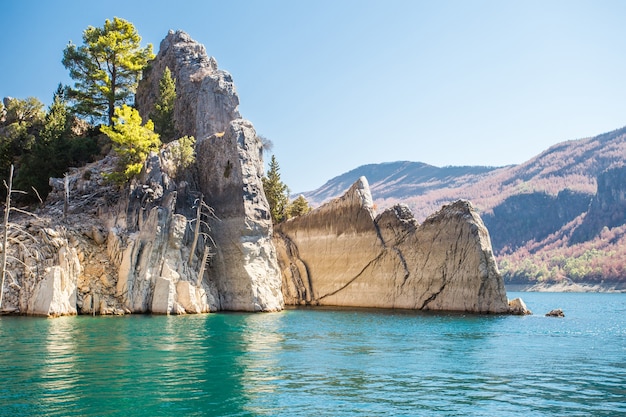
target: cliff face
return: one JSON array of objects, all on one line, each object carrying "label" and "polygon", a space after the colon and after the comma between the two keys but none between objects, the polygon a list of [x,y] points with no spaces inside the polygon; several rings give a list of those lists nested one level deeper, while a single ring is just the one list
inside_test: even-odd
[{"label": "cliff face", "polygon": [[210,271],[216,282],[221,308],[228,310],[264,311],[283,309],[283,299],[280,286],[281,278],[271,237],[273,232],[269,209],[262,186],[263,168],[261,154],[262,145],[251,123],[242,119],[231,122],[224,135],[212,135],[198,145],[199,188],[215,211],[215,218],[210,218],[211,234],[217,245],[215,257]]},{"label": "cliff face", "polygon": [[141,84],[135,99],[144,117],[150,113],[158,94],[158,82],[166,65],[177,79],[176,124],[180,134],[196,136],[195,163],[186,169],[176,166],[174,149],[180,144],[174,140],[149,157],[140,176],[122,190],[104,181],[102,174],[116,169],[115,155],[69,173],[65,180],[52,179],[53,190],[35,217],[18,217],[7,251],[11,254],[2,310],[37,315],[154,313],[169,314],[199,313],[220,310],[271,311],[283,309],[284,299],[290,304],[353,306],[498,313],[509,312],[504,286],[493,259],[489,237],[484,225],[469,203],[460,201],[445,207],[419,225],[406,206],[396,205],[376,217],[368,183],[363,177],[343,196],[303,216],[279,225],[275,235],[261,181],[263,173],[262,145],[251,123],[240,118],[237,108],[239,101],[229,75],[219,69],[203,48],[182,32],[170,32]]},{"label": "cliff face", "polygon": [[578,243],[592,239],[599,235],[603,228],[612,228],[626,224],[626,167],[620,167],[607,170],[599,175],[597,181],[597,193],[592,199],[587,212],[581,225],[573,231],[570,241],[573,243]]},{"label": "cliff face", "polygon": [[148,119],[154,108],[159,92],[159,83],[167,66],[176,80],[176,89],[177,97],[174,109],[175,126],[180,136],[189,135],[197,139],[207,137],[215,133],[224,132],[231,121],[241,118],[238,108],[239,100],[231,74],[218,68],[215,58],[208,56],[205,47],[195,41],[183,31],[170,31],[161,43],[159,52],[145,72],[136,94],[136,104],[144,119]]},{"label": "cliff face", "polygon": [[343,196],[324,205],[308,214],[277,225],[275,241],[283,274],[283,290],[287,304],[301,304],[443,310],[452,310],[485,313],[505,313],[509,311],[504,284],[495,264],[488,232],[469,202],[459,201],[443,208],[419,225],[406,206],[395,206],[375,217],[369,187],[365,178],[361,178]]},{"label": "cliff face", "polygon": [[[176,79],[175,123],[181,135],[193,135],[196,139],[196,163],[187,169],[179,169],[172,157],[172,149],[179,144],[175,141],[149,157],[139,178],[122,190],[104,182],[102,174],[115,168],[115,157],[111,156],[69,174],[67,180],[52,179],[53,191],[35,219],[15,219],[22,227],[8,249],[13,257],[9,265],[11,278],[7,284],[2,310],[36,315],[153,313],[170,314],[198,313],[219,310],[270,311],[283,309],[280,272],[271,238],[272,228],[267,201],[262,190],[262,146],[251,123],[240,118],[237,108],[239,101],[230,74],[218,69],[215,60],[207,56],[204,48],[183,32],[170,32],[161,45],[161,49],[139,87],[136,99],[142,115],[149,115],[158,94],[158,84],[165,66],[169,67]],[[64,209],[66,193],[70,196]]]}]

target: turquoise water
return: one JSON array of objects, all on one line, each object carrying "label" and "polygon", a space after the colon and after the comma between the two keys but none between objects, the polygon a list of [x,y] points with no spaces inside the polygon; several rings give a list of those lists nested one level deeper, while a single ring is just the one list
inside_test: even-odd
[{"label": "turquoise water", "polygon": [[[268,314],[216,314],[197,316],[76,317],[53,319],[18,317],[0,317],[0,416],[475,416],[592,416],[626,415],[626,294],[509,293],[510,298],[521,295],[536,315],[525,317],[428,314],[408,311],[300,309]],[[542,314],[558,306],[564,310],[566,318],[546,318]]]}]

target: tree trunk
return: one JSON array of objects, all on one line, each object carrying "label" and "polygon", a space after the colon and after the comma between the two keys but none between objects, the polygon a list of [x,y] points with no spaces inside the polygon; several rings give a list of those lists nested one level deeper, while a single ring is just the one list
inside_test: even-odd
[{"label": "tree trunk", "polygon": [[193,240],[189,256],[188,264],[191,265],[196,249],[199,237],[200,231],[202,210],[203,198],[203,194],[201,194],[197,204],[197,208],[196,223],[195,227]]},{"label": "tree trunk", "polygon": [[200,286],[201,285],[205,269],[210,253],[210,249],[207,242],[205,244],[204,250],[203,254],[202,261],[198,275],[196,286]]},{"label": "tree trunk", "polygon": [[12,188],[12,180],[14,168],[15,166],[11,165],[10,170],[9,181],[8,185],[4,182],[7,189],[7,193],[5,206],[4,227],[3,238],[2,253],[2,257],[0,269],[1,280],[0,285],[0,310],[2,306],[3,297],[4,293],[4,285],[6,273],[6,268],[8,248],[8,229],[9,223],[10,207]]},{"label": "tree trunk", "polygon": [[70,195],[69,186],[69,177],[67,173],[66,173],[64,177],[64,201],[63,218],[66,219],[68,210],[69,202],[69,193]]}]

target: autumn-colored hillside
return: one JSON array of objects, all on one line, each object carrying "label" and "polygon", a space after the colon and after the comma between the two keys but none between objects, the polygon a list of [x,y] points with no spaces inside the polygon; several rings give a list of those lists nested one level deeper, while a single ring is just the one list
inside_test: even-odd
[{"label": "autumn-colored hillside", "polygon": [[[506,281],[525,282],[570,279],[576,281],[626,281],[626,220],[622,214],[626,212],[623,172],[619,168],[626,166],[626,127],[590,138],[561,142],[522,164],[498,168],[486,167],[435,167],[421,163],[401,162],[363,166],[329,181],[320,189],[304,194],[314,205],[340,194],[362,174],[368,178],[376,205],[381,209],[400,203],[407,204],[420,222],[445,204],[458,199],[469,199],[481,214],[490,232],[494,249]],[[604,175],[607,185],[598,196],[598,178]],[[599,214],[612,212],[612,217]]]}]

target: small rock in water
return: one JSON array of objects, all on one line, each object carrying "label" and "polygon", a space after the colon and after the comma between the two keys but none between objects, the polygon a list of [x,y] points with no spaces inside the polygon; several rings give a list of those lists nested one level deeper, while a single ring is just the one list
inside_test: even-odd
[{"label": "small rock in water", "polygon": [[515,315],[532,315],[532,311],[528,309],[526,305],[522,299],[520,298],[516,298],[508,301],[509,309],[509,313]]},{"label": "small rock in water", "polygon": [[544,316],[549,317],[565,317],[564,312],[561,310],[563,309],[553,309]]}]

